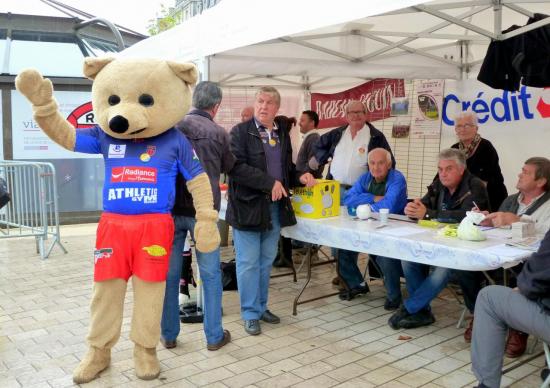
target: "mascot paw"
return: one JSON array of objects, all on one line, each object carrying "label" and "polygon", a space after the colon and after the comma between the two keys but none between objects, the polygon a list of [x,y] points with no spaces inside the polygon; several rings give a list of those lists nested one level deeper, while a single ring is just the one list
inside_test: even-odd
[{"label": "mascot paw", "polygon": [[90,347],[87,353],[73,373],[73,381],[78,384],[88,383],[100,375],[98,374],[109,366],[111,358],[111,349],[101,349],[93,347]]},{"label": "mascot paw", "polygon": [[29,69],[21,72],[16,78],[15,82],[17,90],[23,94],[34,106],[42,106],[51,102],[53,93],[53,87],[51,81],[48,79],[44,79],[40,73],[35,70]]},{"label": "mascot paw", "polygon": [[143,380],[152,380],[158,377],[160,373],[160,363],[157,357],[156,348],[145,348],[135,343],[134,352],[134,359],[136,375],[139,378]]},{"label": "mascot paw", "polygon": [[194,235],[196,243],[196,249],[201,252],[206,253],[211,252],[218,248],[220,244],[220,239],[219,230],[216,222],[212,221],[201,221],[197,220],[194,231]]}]

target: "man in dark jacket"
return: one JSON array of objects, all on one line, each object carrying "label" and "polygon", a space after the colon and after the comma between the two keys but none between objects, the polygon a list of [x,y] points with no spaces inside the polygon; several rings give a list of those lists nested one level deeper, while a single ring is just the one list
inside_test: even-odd
[{"label": "man in dark jacket", "polygon": [[319,118],[316,112],[308,110],[302,112],[299,122],[300,131],[303,136],[302,144],[298,153],[296,163],[296,170],[303,173],[307,172],[311,172],[314,177],[318,179],[322,178],[323,169],[324,165],[314,170],[309,167],[309,162],[313,156],[314,158],[316,144],[319,142],[320,136],[317,130],[316,131],[319,122]]},{"label": "man in dark jacket", "polygon": [[[367,121],[367,109],[361,101],[353,100],[346,105],[346,118],[348,125],[337,128],[321,136],[315,147],[315,157],[310,160],[309,165],[312,170],[320,169],[326,163],[331,162],[327,178],[336,180],[340,182],[340,196],[342,204],[346,193],[362,175],[368,172],[368,153],[375,148],[383,148],[390,152],[392,163],[391,168],[395,168],[395,159],[384,134]],[[347,290],[341,296],[348,299],[369,292],[368,285],[364,281],[363,276],[357,265],[357,253],[341,249],[337,250],[333,249],[333,254],[337,256],[339,277],[345,283]],[[338,285],[338,277],[332,282]]]},{"label": "man in dark jacket", "polygon": [[245,330],[249,335],[257,335],[261,333],[259,320],[271,323],[279,323],[281,319],[267,309],[269,280],[272,264],[276,255],[281,227],[288,226],[296,223],[288,194],[288,189],[301,183],[311,187],[316,181],[310,173],[303,174],[298,178],[292,160],[292,150],[290,141],[288,120],[281,118],[275,119],[280,103],[280,95],[274,87],[261,87],[255,95],[254,116],[251,120],[236,125],[231,131],[231,149],[236,158],[236,163],[229,175],[229,198],[226,219],[232,227],[236,253],[237,276],[242,316]]},{"label": "man in dark jacket", "polygon": [[509,328],[532,334],[540,338],[546,343],[550,343],[550,230],[545,236],[537,252],[532,255],[526,262],[518,278],[517,288],[513,289],[501,286],[489,286],[480,291],[476,306],[471,353],[473,371],[480,383],[479,387],[500,387],[506,336]]},{"label": "man in dark jacket", "polygon": [[[438,176],[428,188],[428,193],[421,199],[416,199],[405,207],[405,214],[414,219],[431,219],[446,222],[458,223],[465,217],[467,212],[477,205],[482,210],[488,209],[489,204],[487,192],[483,181],[468,172],[464,153],[456,149],[447,149],[440,152],[438,164]],[[432,324],[435,320],[430,307],[430,303],[446,286],[452,273],[456,273],[463,291],[466,306],[473,312],[475,301],[480,285],[478,273],[469,271],[455,271],[442,267],[434,267],[431,274],[427,265],[418,263],[402,260],[402,266],[406,281],[409,297],[403,304],[402,308],[389,318],[388,324],[394,329],[419,327]]]},{"label": "man in dark jacket", "polygon": [[[193,95],[193,108],[176,127],[184,133],[191,143],[210,180],[214,201],[215,210],[219,211],[221,197],[219,183],[221,173],[227,173],[233,166],[235,159],[230,151],[229,136],[225,129],[213,122],[222,98],[222,92],[218,85],[212,82],[204,81],[196,85]],[[172,212],[174,216],[175,232],[173,246],[167,278],[163,313],[161,325],[162,333],[161,341],[167,349],[177,346],[176,340],[180,330],[180,322],[178,301],[180,280],[183,258],[182,254],[188,232],[193,233],[195,222],[195,211],[192,198],[186,187],[184,180],[179,175],[176,184],[176,201]],[[196,250],[197,260],[204,291],[204,328],[208,350],[217,350],[230,341],[230,332],[222,328],[222,290],[220,264],[220,251],[218,247],[215,251],[206,253]]]}]

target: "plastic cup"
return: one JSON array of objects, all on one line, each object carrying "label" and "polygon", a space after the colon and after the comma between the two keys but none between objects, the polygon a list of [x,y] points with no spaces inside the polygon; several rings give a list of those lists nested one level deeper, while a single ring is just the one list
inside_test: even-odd
[{"label": "plastic cup", "polygon": [[386,224],[388,223],[389,209],[385,208],[379,210],[380,219],[380,223],[382,224]]}]

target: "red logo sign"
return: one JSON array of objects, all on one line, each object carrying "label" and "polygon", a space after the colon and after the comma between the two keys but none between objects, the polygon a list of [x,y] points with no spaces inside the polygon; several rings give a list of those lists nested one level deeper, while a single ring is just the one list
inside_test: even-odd
[{"label": "red logo sign", "polygon": [[93,109],[91,101],[81,105],[75,109],[68,115],[67,119],[74,127],[78,129],[89,128],[95,125]]},{"label": "red logo sign", "polygon": [[149,183],[156,184],[157,180],[157,168],[144,167],[125,166],[123,167],[113,167],[111,171],[111,182],[114,183],[130,182],[131,183]]},{"label": "red logo sign", "polygon": [[[550,103],[548,103],[544,100],[544,96],[541,96],[537,104],[536,108],[539,112],[542,118],[549,118],[550,116]],[[546,90],[550,90],[550,86],[543,89]],[[546,95],[550,95],[550,93],[546,92]]]},{"label": "red logo sign", "polygon": [[340,126],[346,124],[345,115],[345,110],[347,103],[351,100],[359,100],[366,104],[367,110],[367,120],[370,121],[382,120],[390,116],[391,108],[391,101],[392,97],[405,97],[404,79],[390,79],[384,78],[370,81],[351,89],[339,93],[331,94],[311,93],[311,109],[315,111],[319,116],[319,123],[318,128],[327,128]]}]

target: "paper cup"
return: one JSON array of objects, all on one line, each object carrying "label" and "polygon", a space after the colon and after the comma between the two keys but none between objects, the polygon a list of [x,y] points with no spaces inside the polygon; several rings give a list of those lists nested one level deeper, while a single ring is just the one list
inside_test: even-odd
[{"label": "paper cup", "polygon": [[388,222],[389,209],[385,208],[379,210],[380,219],[380,223],[383,224],[387,224]]}]

